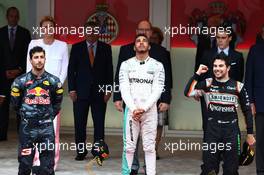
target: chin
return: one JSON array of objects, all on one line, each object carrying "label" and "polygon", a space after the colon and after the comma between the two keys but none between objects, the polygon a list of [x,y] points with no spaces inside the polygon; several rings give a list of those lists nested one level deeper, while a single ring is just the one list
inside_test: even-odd
[{"label": "chin", "polygon": [[225,78],[223,77],[225,76],[217,76],[219,77],[215,77],[220,80]]},{"label": "chin", "polygon": [[44,67],[37,67],[36,70],[40,71],[44,69]]},{"label": "chin", "polygon": [[144,50],[139,50],[138,53],[143,54],[147,52]]}]

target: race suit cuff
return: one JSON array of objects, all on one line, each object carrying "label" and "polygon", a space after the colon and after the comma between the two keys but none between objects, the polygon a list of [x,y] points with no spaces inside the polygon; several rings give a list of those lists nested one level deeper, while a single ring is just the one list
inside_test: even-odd
[{"label": "race suit cuff", "polygon": [[149,110],[149,107],[145,106],[144,105],[142,109],[146,112]]},{"label": "race suit cuff", "polygon": [[137,109],[136,106],[131,107],[130,109],[132,113]]},{"label": "race suit cuff", "polygon": [[251,128],[247,128],[247,134],[253,134],[253,127]]},{"label": "race suit cuff", "polygon": [[195,73],[193,77],[194,80],[198,81],[200,77],[201,76]]}]

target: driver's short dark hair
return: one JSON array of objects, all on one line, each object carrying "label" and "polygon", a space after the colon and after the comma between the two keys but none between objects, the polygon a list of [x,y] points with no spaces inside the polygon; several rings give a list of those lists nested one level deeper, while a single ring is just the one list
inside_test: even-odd
[{"label": "driver's short dark hair", "polygon": [[214,64],[215,60],[220,60],[224,61],[227,67],[230,66],[230,59],[227,55],[223,53],[220,53],[214,57],[213,62]]},{"label": "driver's short dark hair", "polygon": [[42,47],[38,46],[33,47],[29,52],[30,58],[31,60],[33,58],[33,54],[39,52],[43,52],[45,56],[45,51]]}]

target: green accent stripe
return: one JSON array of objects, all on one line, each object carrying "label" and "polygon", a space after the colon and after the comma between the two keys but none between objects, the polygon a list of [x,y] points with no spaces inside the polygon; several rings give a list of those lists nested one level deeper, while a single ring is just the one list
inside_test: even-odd
[{"label": "green accent stripe", "polygon": [[126,125],[128,112],[128,108],[127,107],[125,108],[124,117],[123,133],[123,148],[122,163],[122,175],[129,175],[131,171],[128,166],[128,163],[126,157]]},{"label": "green accent stripe", "polygon": [[241,153],[241,141],[240,134],[238,134],[237,137],[237,143],[238,149],[237,152],[238,150],[238,155],[242,154]]}]

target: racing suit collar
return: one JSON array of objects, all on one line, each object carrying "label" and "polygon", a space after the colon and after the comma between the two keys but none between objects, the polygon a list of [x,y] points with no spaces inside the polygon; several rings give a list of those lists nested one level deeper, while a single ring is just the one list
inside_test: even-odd
[{"label": "racing suit collar", "polygon": [[143,60],[139,60],[135,55],[135,59],[137,63],[138,62],[140,65],[144,64],[149,61],[150,57],[151,56],[147,56],[147,58]]},{"label": "racing suit collar", "polygon": [[46,76],[47,72],[45,71],[41,74],[43,75],[39,75],[41,76],[39,77],[32,72],[32,69],[30,72],[32,78],[35,79],[41,79]]},{"label": "racing suit collar", "polygon": [[222,81],[219,81],[214,78],[214,82],[215,81],[217,85],[224,85],[230,81],[231,79],[230,78],[226,81],[220,82]]}]

